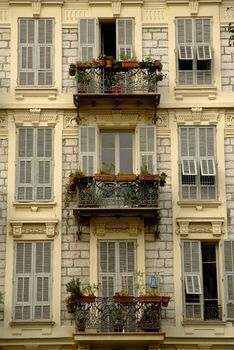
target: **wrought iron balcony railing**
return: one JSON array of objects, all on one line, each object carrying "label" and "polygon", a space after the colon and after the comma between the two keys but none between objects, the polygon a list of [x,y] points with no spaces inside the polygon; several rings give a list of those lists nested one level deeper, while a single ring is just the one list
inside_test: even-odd
[{"label": "wrought iron balcony railing", "polygon": [[102,298],[98,297],[93,302],[85,302],[84,300],[76,304],[75,313],[74,311],[75,316],[76,328],[77,331],[85,331],[85,329],[92,329],[99,333],[106,332],[140,332],[145,331],[150,332],[159,332],[161,328],[161,307],[162,305],[161,301],[142,302],[141,298],[129,297],[131,299],[123,299],[126,297],[121,297],[117,299],[104,297]]},{"label": "wrought iron balcony railing", "polygon": [[163,73],[159,72],[155,69],[144,69],[140,68],[126,69],[120,69],[92,67],[86,68],[76,68],[76,73],[75,77],[77,82],[77,93],[94,94],[101,94],[105,93],[120,94],[128,94],[141,93],[145,94],[152,93],[157,93],[157,85],[158,81],[163,79],[164,76]]},{"label": "wrought iron balcony railing", "polygon": [[118,181],[117,177],[103,180],[92,177],[85,177],[81,179],[78,184],[78,208],[90,208],[94,207],[107,208],[119,208],[123,209],[132,208],[157,208],[158,206],[159,185],[163,186],[165,181],[166,180],[161,180],[159,174],[153,180],[141,180],[135,177],[135,180],[129,181]]}]

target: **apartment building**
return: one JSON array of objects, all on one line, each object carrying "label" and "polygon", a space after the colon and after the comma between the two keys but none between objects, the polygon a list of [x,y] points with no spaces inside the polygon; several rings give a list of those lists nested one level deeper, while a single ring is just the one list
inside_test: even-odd
[{"label": "apartment building", "polygon": [[[165,1],[131,0],[102,1],[46,0],[5,0],[0,3],[0,287],[3,301],[0,305],[0,349],[9,350],[86,349],[161,349],[224,350],[234,348],[234,222],[233,218],[234,160],[234,49],[230,42],[229,22],[234,22],[234,5],[229,0],[169,0]],[[75,306],[69,310],[67,285],[74,279],[78,279],[88,294],[94,284],[99,287],[93,300],[75,299]],[[122,62],[131,60],[135,61],[135,68],[124,68]],[[121,296],[131,297],[121,301]],[[148,180],[142,176],[148,172]],[[104,58],[104,66],[99,62]]]}]

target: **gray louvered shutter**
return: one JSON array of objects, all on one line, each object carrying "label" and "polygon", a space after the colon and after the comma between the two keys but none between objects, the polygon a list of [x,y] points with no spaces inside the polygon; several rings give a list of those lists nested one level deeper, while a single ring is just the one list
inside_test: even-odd
[{"label": "gray louvered shutter", "polygon": [[31,293],[33,282],[33,277],[32,254],[32,243],[28,242],[17,242],[15,245],[15,270],[14,301],[14,320],[32,320],[32,291]]},{"label": "gray louvered shutter", "polygon": [[223,247],[224,267],[224,271],[225,279],[224,277],[225,295],[225,311],[226,319],[229,320],[233,320],[234,318],[234,241],[232,240],[224,240],[223,243]]},{"label": "gray louvered shutter", "polygon": [[[184,280],[185,285],[183,286],[183,290],[186,290],[187,293],[193,294],[193,291],[195,292],[194,294],[201,294],[201,283],[202,279],[201,264],[201,252],[200,241],[182,241],[183,262],[183,266]],[[184,297],[184,310],[185,314],[184,315],[185,319],[202,319],[202,309],[201,296],[199,296],[200,301],[195,303],[191,302],[186,302]],[[190,283],[193,284],[190,290]]]},{"label": "gray louvered shutter", "polygon": [[134,279],[135,273],[135,245],[133,241],[120,241],[119,244],[119,280],[121,285],[120,289],[127,291],[130,295],[134,295],[135,293]]},{"label": "gray louvered shutter", "polygon": [[[197,175],[196,140],[196,128],[185,128],[181,127],[180,130],[180,146],[181,168],[181,193],[182,199],[186,200],[197,199]],[[185,179],[184,176],[188,176]]]},{"label": "gray louvered shutter", "polygon": [[40,319],[47,320],[51,318],[51,287],[52,289],[51,282],[51,242],[35,242],[35,281],[34,285],[35,289],[34,294],[34,320]]},{"label": "gray louvered shutter", "polygon": [[155,127],[153,126],[141,126],[138,131],[139,141],[139,163],[140,167],[139,171],[142,167],[146,166],[148,171],[151,173],[156,173],[156,134]]},{"label": "gray louvered shutter", "polygon": [[97,38],[98,38],[97,34],[98,20],[95,18],[79,18],[79,30],[78,28],[79,36],[79,54],[80,60],[85,61],[89,61],[96,57],[97,55],[98,45]]},{"label": "gray louvered shutter", "polygon": [[133,19],[119,18],[117,19],[116,20],[116,34],[117,42],[116,53],[116,57],[120,58],[120,55],[128,56],[129,57],[133,57],[134,55],[134,21]]},{"label": "gray louvered shutter", "polygon": [[95,126],[80,126],[80,136],[79,140],[80,152],[80,166],[85,175],[89,176],[93,176],[96,171],[96,135],[97,131]]},{"label": "gray louvered shutter", "polygon": [[117,287],[116,284],[116,272],[117,274],[116,265],[116,242],[112,241],[100,241],[99,244],[99,282],[101,285],[101,293],[103,297],[107,297],[115,295],[114,294],[114,290],[115,292]]},{"label": "gray louvered shutter", "polygon": [[36,200],[52,200],[52,161],[53,143],[53,139],[52,128],[37,128],[36,131],[36,162]]},{"label": "gray louvered shutter", "polygon": [[47,86],[51,86],[53,82],[53,45],[54,39],[53,41],[54,36],[53,31],[54,23],[52,19],[38,19],[38,37],[37,39],[38,43],[37,47],[38,67],[38,85]]},{"label": "gray louvered shutter", "polygon": [[35,134],[34,133],[34,129],[30,128],[19,128],[17,131],[17,176],[16,178],[17,194],[16,196],[18,201],[32,201],[34,198],[33,188],[34,188],[34,139]]},{"label": "gray louvered shutter", "polygon": [[35,20],[31,19],[19,19],[19,69],[18,84],[21,85],[32,85],[32,86],[36,84],[35,79],[36,79],[35,74],[36,65],[35,48],[36,44],[35,39]]},{"label": "gray louvered shutter", "polygon": [[[211,20],[207,18],[199,18],[195,19],[195,31],[196,53],[197,59],[198,61],[203,60],[210,60],[212,59],[211,36]],[[199,70],[197,72],[196,80],[198,85],[210,85],[212,82],[212,73],[210,67],[209,69]]]}]

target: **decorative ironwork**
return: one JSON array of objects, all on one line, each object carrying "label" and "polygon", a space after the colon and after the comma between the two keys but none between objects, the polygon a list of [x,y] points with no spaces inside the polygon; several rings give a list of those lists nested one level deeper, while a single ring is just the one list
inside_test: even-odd
[{"label": "decorative ironwork", "polygon": [[158,207],[159,180],[151,181],[141,181],[137,179],[134,181],[127,182],[109,181],[97,181],[93,178],[94,179],[89,178],[89,180],[85,183],[80,183],[78,189],[78,205],[80,208],[91,207],[114,208],[127,208],[154,207]]},{"label": "decorative ironwork", "polygon": [[86,329],[92,329],[98,332],[139,332],[143,331],[152,332],[156,332],[160,331],[161,309],[161,302],[144,303],[140,302],[139,298],[133,298],[132,302],[130,303],[115,302],[113,298],[103,297],[105,298],[96,298],[95,302],[89,303],[80,303],[76,305],[75,319],[76,323],[76,331],[83,331]]},{"label": "decorative ironwork", "polygon": [[208,302],[205,302],[204,305],[204,319],[207,320],[221,320],[222,318],[221,305],[218,305],[217,301],[212,301]]}]

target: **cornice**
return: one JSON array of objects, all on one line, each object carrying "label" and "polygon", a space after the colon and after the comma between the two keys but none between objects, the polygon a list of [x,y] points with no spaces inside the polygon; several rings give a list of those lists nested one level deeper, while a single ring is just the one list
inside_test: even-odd
[{"label": "cornice", "polygon": [[211,218],[212,217],[206,218],[201,218],[187,217],[185,218],[177,218],[176,223],[177,221],[177,227],[176,234],[181,235],[179,236],[188,238],[188,236],[195,235],[199,235],[201,239],[201,235],[207,234],[215,237],[219,237],[225,233],[223,227],[224,223],[224,219],[223,217],[217,218],[219,217]]},{"label": "cornice", "polygon": [[22,235],[27,234],[35,234],[46,235],[48,239],[49,238],[55,238],[53,237],[57,234],[56,227],[58,220],[56,219],[45,219],[41,220],[37,219],[39,220],[11,220],[10,222],[12,229],[9,234],[16,238],[20,238]]},{"label": "cornice", "polygon": [[55,126],[58,120],[58,118],[57,111],[45,111],[38,108],[31,108],[33,109],[25,110],[16,110],[13,114],[13,119],[15,123],[16,126],[38,126],[42,124],[44,125],[51,126]]}]

